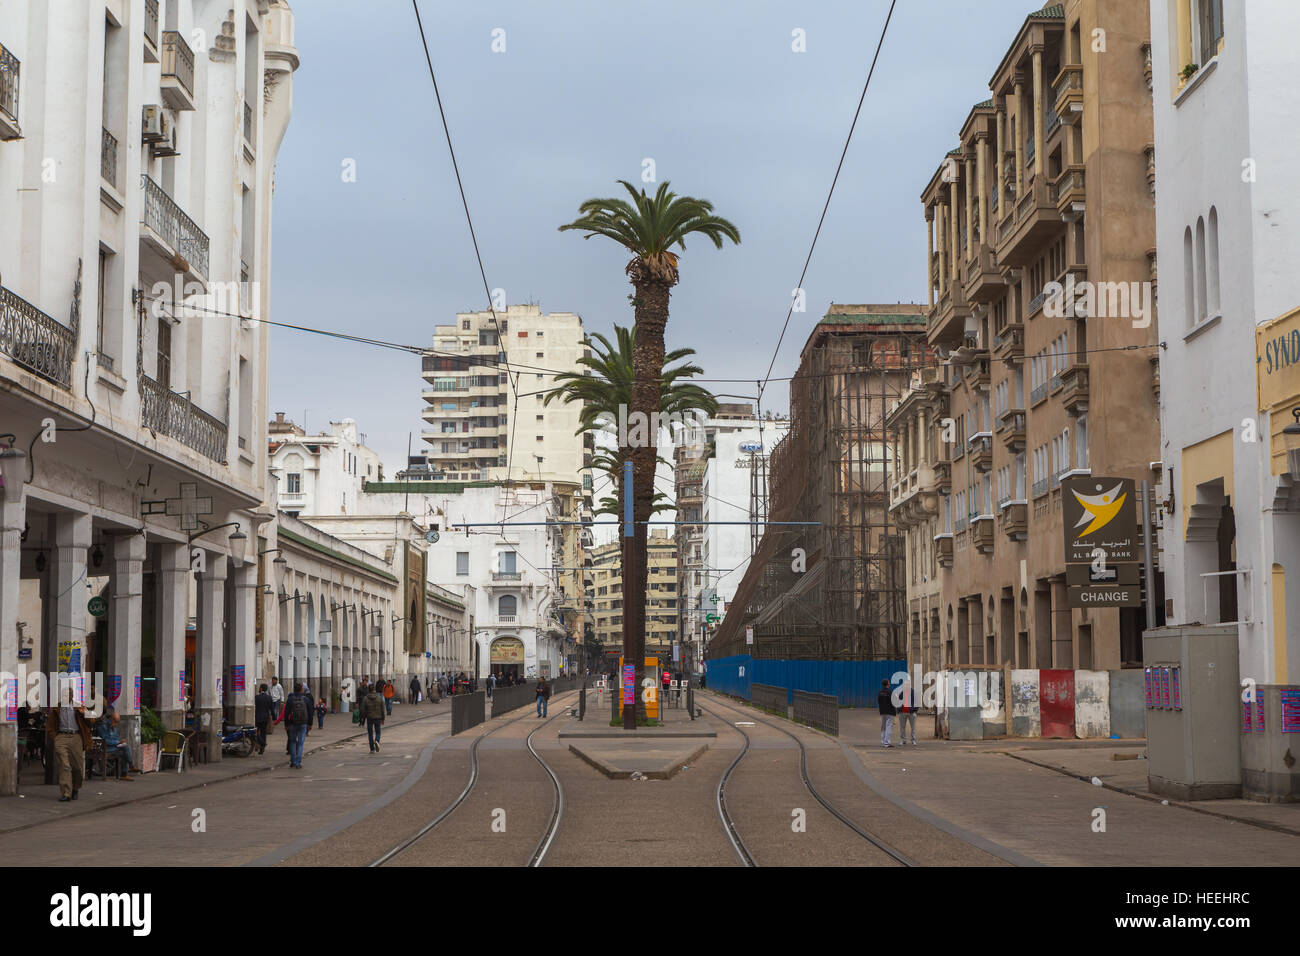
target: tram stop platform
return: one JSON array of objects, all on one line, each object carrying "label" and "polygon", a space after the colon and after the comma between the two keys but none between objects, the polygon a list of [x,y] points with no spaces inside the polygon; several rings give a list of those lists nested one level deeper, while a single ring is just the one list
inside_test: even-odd
[{"label": "tram stop platform", "polygon": [[569,751],[610,779],[669,779],[699,759],[717,736],[717,730],[710,720],[701,716],[691,721],[684,694],[680,701],[671,692],[661,709],[658,726],[640,726],[630,731],[610,724],[614,714],[609,692],[598,694],[589,689],[585,719],[580,721],[573,717],[557,732],[561,743],[568,743]]}]

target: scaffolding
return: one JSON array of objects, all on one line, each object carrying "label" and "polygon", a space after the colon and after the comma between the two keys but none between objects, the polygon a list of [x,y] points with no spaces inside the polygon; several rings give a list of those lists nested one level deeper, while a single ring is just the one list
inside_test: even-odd
[{"label": "scaffolding", "polygon": [[[935,363],[925,341],[925,315],[919,306],[834,306],[806,344],[790,392],[791,424],[788,433],[772,451],[766,472],[768,520],[817,522],[816,526],[791,528],[770,525],[762,535],[728,612],[707,652],[712,659],[742,653],[764,658],[854,660],[902,658],[906,652],[906,577],[902,534],[889,515],[888,484],[894,444],[884,425],[888,410],[906,392],[914,370]],[[753,644],[747,643],[747,629],[753,627]]]}]

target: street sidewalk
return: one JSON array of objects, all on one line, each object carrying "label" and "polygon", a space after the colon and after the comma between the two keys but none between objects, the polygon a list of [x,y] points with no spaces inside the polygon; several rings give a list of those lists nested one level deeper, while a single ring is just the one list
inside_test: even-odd
[{"label": "street sidewalk", "polygon": [[[190,766],[178,774],[170,761],[166,770],[147,774],[134,774],[130,782],[96,776],[85,781],[77,801],[60,804],[58,785],[44,785],[43,770],[39,764],[25,768],[20,776],[18,795],[0,798],[0,835],[54,821],[95,812],[165,794],[179,792],[288,766],[283,727],[274,727],[269,731],[266,753],[245,758],[225,756],[218,762]],[[366,740],[365,727],[352,724],[350,712],[326,715],[324,729],[317,729],[314,720],[304,748],[304,758],[335,745],[357,739]],[[392,715],[385,723],[385,729],[435,717],[450,717],[450,697],[439,703],[424,702],[414,705],[395,702]]]}]

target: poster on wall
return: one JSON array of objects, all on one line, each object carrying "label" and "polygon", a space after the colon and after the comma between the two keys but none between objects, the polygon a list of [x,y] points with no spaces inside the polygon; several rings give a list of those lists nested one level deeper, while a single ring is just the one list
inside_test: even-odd
[{"label": "poster on wall", "polygon": [[12,723],[17,721],[18,699],[18,677],[10,677],[5,679],[4,694],[5,722]]},{"label": "poster on wall", "polygon": [[119,699],[121,695],[122,683],[122,677],[119,675],[109,675],[106,681],[106,694],[108,703],[116,703]]},{"label": "poster on wall", "polygon": [[1171,704],[1173,710],[1181,710],[1180,666],[1171,668],[1171,693],[1172,697]]},{"label": "poster on wall", "polygon": [[1149,709],[1154,708],[1153,695],[1153,689],[1152,668],[1148,666],[1144,670],[1145,707]]},{"label": "poster on wall", "polygon": [[1256,728],[1257,732],[1265,732],[1265,715],[1264,702],[1260,700],[1255,701],[1256,717]]},{"label": "poster on wall", "polygon": [[1281,733],[1300,733],[1300,689],[1280,689]]},{"label": "poster on wall", "polygon": [[1242,720],[1241,733],[1252,733],[1251,702],[1242,702]]},{"label": "poster on wall", "polygon": [[245,665],[236,665],[231,668],[232,684],[232,690],[236,693],[241,693],[245,691]]},{"label": "poster on wall", "polygon": [[1160,668],[1160,705],[1162,709],[1170,709],[1170,668],[1166,666]]},{"label": "poster on wall", "polygon": [[141,707],[142,677],[139,675],[134,676],[134,711],[139,714]]},{"label": "poster on wall", "polygon": [[185,679],[186,675],[184,670],[180,670],[178,673],[178,703],[184,704],[186,695],[186,684]]}]

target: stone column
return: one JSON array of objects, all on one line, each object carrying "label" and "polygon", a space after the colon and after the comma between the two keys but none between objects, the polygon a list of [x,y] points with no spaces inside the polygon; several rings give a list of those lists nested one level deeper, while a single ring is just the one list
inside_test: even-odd
[{"label": "stone column", "polygon": [[1042,95],[1042,49],[1034,49],[1032,55],[1033,111],[1035,152],[1034,170],[1036,178],[1042,179],[1044,167],[1044,125]]},{"label": "stone column", "polygon": [[1067,603],[1067,591],[1064,576],[1059,576],[1051,579],[1052,636],[1052,652],[1053,668],[1074,669],[1073,646],[1071,627],[1071,611]]},{"label": "stone column", "polygon": [[158,547],[159,560],[156,575],[155,646],[156,708],[162,722],[169,729],[180,729],[184,723],[184,688],[181,682],[181,673],[185,667],[185,637],[189,615],[189,546],[184,543],[163,542]]},{"label": "stone column", "polygon": [[135,685],[140,676],[143,615],[142,601],[143,589],[143,565],[146,543],[143,534],[131,533],[114,536],[112,546],[113,569],[110,588],[111,604],[109,624],[110,658],[110,675],[120,678],[120,696],[113,704],[120,718],[118,730],[120,738],[131,748],[134,766],[139,766],[140,730],[140,713],[136,700]]},{"label": "stone column", "polygon": [[938,284],[940,298],[948,288],[948,278],[947,255],[948,243],[947,228],[948,220],[946,203],[937,203],[936,224],[939,256],[938,261]]},{"label": "stone column", "polygon": [[50,581],[50,600],[46,606],[46,611],[52,611],[55,660],[57,667],[59,646],[71,648],[71,663],[65,658],[64,666],[57,669],[84,674],[86,669],[85,651],[87,590],[85,585],[87,570],[87,552],[91,543],[92,521],[89,514],[61,513],[53,517],[55,544]]},{"label": "stone column", "polygon": [[950,226],[951,234],[951,253],[949,258],[950,278],[955,286],[960,287],[960,243],[959,220],[960,208],[958,198],[958,190],[961,173],[961,166],[956,163],[953,182],[949,184],[951,220]]},{"label": "stone column", "polygon": [[989,190],[986,154],[987,150],[987,141],[984,137],[977,140],[976,151],[976,177],[977,181],[979,234],[982,242],[989,246],[993,245],[989,232],[988,202]]},{"label": "stone column", "polygon": [[1000,220],[1005,214],[1006,210],[1003,205],[1004,198],[1002,190],[1005,179],[1005,130],[1008,117],[1005,108],[1005,97],[1001,97],[1002,108],[997,112],[995,124],[996,130],[996,151],[994,167],[996,178],[995,188],[998,192],[999,202],[997,215]]},{"label": "stone column", "polygon": [[[973,171],[974,163],[973,157],[967,156],[964,165],[965,205],[967,244],[967,250],[966,261],[968,262],[975,256],[974,225],[975,194],[974,187],[975,180]],[[961,279],[964,281],[964,274]]]},{"label": "stone column", "polygon": [[1023,116],[1023,79],[1020,73],[1017,73],[1014,86],[1015,112],[1015,129],[1013,146],[1015,159],[1016,195],[1017,202],[1024,196],[1025,188],[1025,163],[1024,158],[1025,126]]},{"label": "stone column", "polygon": [[18,629],[18,620],[21,574],[21,536],[26,520],[24,484],[17,483],[5,489],[0,504],[0,678],[4,683],[0,688],[0,697],[6,697],[0,704],[0,797],[17,793],[17,723],[7,720],[9,700],[5,695],[13,694],[17,698],[12,702],[15,709],[24,702],[27,692],[25,676],[20,681]]},{"label": "stone column", "polygon": [[935,240],[933,213],[926,217],[927,237],[927,255],[926,272],[928,307],[933,310],[935,302],[934,264]]},{"label": "stone column", "polygon": [[[231,686],[226,689],[226,695],[233,707],[232,719],[237,723],[252,724],[255,715],[253,701],[256,691],[256,602],[262,599],[257,577],[257,566],[246,564],[234,573],[233,619],[230,623],[232,641]],[[235,680],[236,668],[243,667],[243,689],[239,689]]]},{"label": "stone column", "polygon": [[200,727],[208,736],[207,760],[215,762],[220,760],[220,736],[222,713],[222,696],[218,686],[222,677],[222,661],[225,601],[224,596],[227,573],[227,555],[209,552],[206,559],[206,569],[198,575],[198,615],[194,688],[195,698],[195,711]]}]

